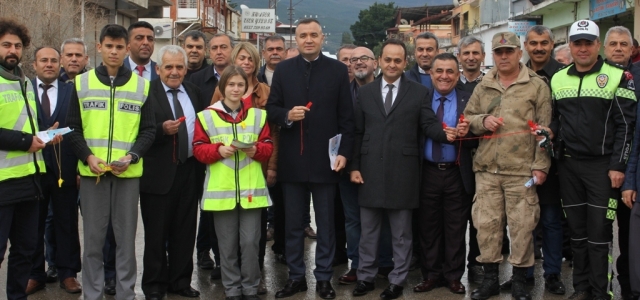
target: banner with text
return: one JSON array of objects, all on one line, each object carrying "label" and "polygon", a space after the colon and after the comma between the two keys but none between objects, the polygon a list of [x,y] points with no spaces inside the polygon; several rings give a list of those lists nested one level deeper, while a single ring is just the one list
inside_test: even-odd
[{"label": "banner with text", "polygon": [[622,13],[626,11],[626,0],[590,0],[590,8],[589,12],[592,20],[596,20],[611,16]]},{"label": "banner with text", "polygon": [[242,32],[253,33],[275,33],[276,25],[276,17],[274,9],[242,9]]},{"label": "banner with text", "polygon": [[525,36],[530,28],[536,25],[536,21],[509,21],[508,24],[508,29],[509,31],[514,33],[518,36]]}]

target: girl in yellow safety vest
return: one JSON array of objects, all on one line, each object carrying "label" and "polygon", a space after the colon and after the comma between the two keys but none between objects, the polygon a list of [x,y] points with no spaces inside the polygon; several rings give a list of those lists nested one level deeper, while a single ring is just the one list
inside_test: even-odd
[{"label": "girl in yellow safety vest", "polygon": [[[258,299],[257,292],[261,276],[258,259],[261,230],[261,209],[271,205],[261,164],[268,162],[273,150],[269,127],[266,123],[266,112],[243,104],[242,98],[248,87],[247,75],[239,66],[228,66],[221,75],[218,86],[224,98],[198,114],[193,142],[193,152],[197,160],[207,165],[207,172],[201,206],[203,210],[213,211],[213,218],[220,248],[222,281],[225,288],[226,300],[252,299]],[[241,256],[237,257],[239,249]]]}]

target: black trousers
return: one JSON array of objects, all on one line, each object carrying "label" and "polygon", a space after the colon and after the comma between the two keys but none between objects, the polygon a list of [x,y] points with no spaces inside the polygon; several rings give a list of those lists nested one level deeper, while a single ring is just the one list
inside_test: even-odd
[{"label": "black trousers", "polygon": [[145,295],[156,292],[177,291],[190,287],[193,270],[193,252],[196,235],[198,204],[199,195],[196,195],[197,185],[195,168],[197,163],[195,158],[191,157],[183,164],[178,166],[171,189],[167,194],[159,195],[144,193],[140,193],[140,208],[145,231],[145,245],[143,261],[142,289]]},{"label": "black trousers", "polygon": [[32,258],[33,265],[31,271],[30,279],[40,282],[46,282],[44,246],[45,225],[50,201],[53,211],[53,227],[56,237],[57,251],[54,260],[60,282],[69,277],[77,277],[77,273],[81,271],[81,253],[78,226],[78,189],[74,186],[68,186],[58,187],[58,179],[53,175],[56,174],[52,171],[43,175],[41,179],[41,185],[44,198],[39,203],[39,212],[37,230],[37,243],[35,251]]},{"label": "black trousers", "polygon": [[424,162],[422,170],[422,181],[420,199],[420,240],[422,252],[421,260],[424,279],[438,279],[443,277],[449,281],[460,280],[465,271],[465,257],[466,249],[465,240],[467,220],[472,205],[472,196],[465,192],[459,168],[454,167],[441,171],[437,166]]},{"label": "black trousers", "polygon": [[274,212],[274,242],[272,246],[272,251],[276,254],[285,254],[285,211],[284,196],[282,188],[282,184],[280,182],[276,182],[274,186],[268,188],[271,199],[273,203],[272,208]]},{"label": "black trousers", "polygon": [[590,290],[594,297],[608,297],[612,265],[608,259],[612,254],[612,224],[614,220],[619,197],[619,189],[611,189],[611,182],[608,176],[610,156],[587,160],[579,160],[566,156],[559,164],[559,173],[563,205],[571,233],[571,244],[573,252],[573,284],[575,290]]},{"label": "black trousers", "polygon": [[0,206],[0,266],[2,265],[7,247],[7,241],[10,241],[11,245],[10,252],[8,258],[6,293],[8,300],[27,299],[26,290],[32,264],[31,259],[36,247],[37,241],[38,204],[35,199],[34,201],[27,201],[14,204]]}]

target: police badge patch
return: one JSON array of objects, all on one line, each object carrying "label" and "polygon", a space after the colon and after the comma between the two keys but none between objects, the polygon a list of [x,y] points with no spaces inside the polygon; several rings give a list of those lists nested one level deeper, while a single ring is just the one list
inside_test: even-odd
[{"label": "police badge patch", "polygon": [[635,91],[635,89],[634,80],[632,79],[630,80],[628,80],[627,87],[627,89]]},{"label": "police badge patch", "polygon": [[597,84],[600,88],[604,88],[607,85],[608,81],[608,75],[604,74],[601,74],[596,77]]}]

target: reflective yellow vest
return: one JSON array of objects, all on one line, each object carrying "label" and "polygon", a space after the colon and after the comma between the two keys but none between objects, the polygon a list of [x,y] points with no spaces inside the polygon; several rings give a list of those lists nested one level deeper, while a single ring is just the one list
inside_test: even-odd
[{"label": "reflective yellow vest", "polygon": [[[271,202],[260,162],[254,160],[241,151],[237,151],[234,155],[207,166],[207,170],[201,206],[204,211],[221,211],[234,209],[238,203],[245,209],[260,208],[270,206]],[[266,122],[266,113],[259,109],[250,108],[244,121],[240,123],[232,123],[221,118],[216,111],[208,109],[198,113],[198,119],[209,137],[212,144],[219,143],[229,146],[234,139],[246,143],[257,142],[260,133]]]},{"label": "reflective yellow vest", "polygon": [[[34,134],[39,131],[37,121],[37,106],[34,93],[33,88],[28,86],[30,80],[26,79],[23,87],[19,80],[8,80],[0,75],[0,128],[25,132],[29,134]],[[40,173],[45,173],[46,169],[41,150],[34,154],[26,151],[8,151],[0,150],[0,181],[28,176],[36,173],[36,163]]]},{"label": "reflective yellow vest", "polygon": [[[133,145],[137,137],[139,128],[141,108],[146,100],[149,89],[149,82],[144,78],[133,75],[124,86],[107,86],[100,82],[94,69],[77,77],[75,83],[80,105],[83,133],[88,146],[96,157],[103,159],[108,163],[117,160],[126,155]],[[130,164],[128,170],[117,176],[123,178],[136,178],[142,176],[143,168],[142,159],[136,164]],[[98,176],[90,171],[90,167],[79,160],[78,167],[81,176]]]}]

